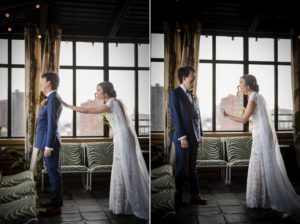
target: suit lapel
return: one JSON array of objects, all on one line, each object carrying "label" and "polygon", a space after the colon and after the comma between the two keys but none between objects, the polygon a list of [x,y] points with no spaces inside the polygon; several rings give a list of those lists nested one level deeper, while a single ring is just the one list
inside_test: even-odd
[{"label": "suit lapel", "polygon": [[188,105],[190,105],[190,107],[193,107],[193,105],[191,101],[190,100],[187,95],[181,87],[177,87],[179,88],[178,93],[179,91],[180,97],[181,99],[187,102]]}]

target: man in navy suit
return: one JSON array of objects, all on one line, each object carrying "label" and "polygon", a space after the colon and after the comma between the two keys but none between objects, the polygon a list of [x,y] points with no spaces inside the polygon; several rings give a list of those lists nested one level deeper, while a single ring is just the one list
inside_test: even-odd
[{"label": "man in navy suit", "polygon": [[175,178],[176,190],[175,203],[176,207],[185,206],[186,204],[182,198],[183,185],[187,174],[189,182],[191,198],[191,203],[200,204],[206,204],[207,202],[199,193],[196,164],[198,147],[202,142],[203,133],[201,124],[200,113],[197,99],[191,92],[195,78],[195,70],[191,67],[186,66],[178,69],[178,78],[181,85],[171,92],[169,101],[170,107],[171,117],[174,129],[173,131],[172,140],[174,142],[176,154],[176,161]]},{"label": "man in navy suit", "polygon": [[42,75],[41,82],[41,90],[46,97],[40,107],[38,117],[36,135],[36,141],[35,146],[44,156],[44,160],[48,175],[50,184],[51,194],[51,201],[46,203],[40,203],[40,207],[46,208],[46,211],[40,212],[40,216],[51,216],[56,215],[61,213],[61,208],[63,203],[63,199],[62,182],[60,170],[60,148],[61,144],[60,140],[60,136],[58,132],[58,121],[62,110],[62,106],[58,95],[56,91],[59,85],[59,77],[56,73],[52,72],[47,72]]}]

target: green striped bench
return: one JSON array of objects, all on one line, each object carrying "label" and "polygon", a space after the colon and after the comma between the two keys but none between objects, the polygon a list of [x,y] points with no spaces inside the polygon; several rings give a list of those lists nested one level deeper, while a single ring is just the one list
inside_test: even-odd
[{"label": "green striped bench", "polygon": [[34,176],[32,171],[27,170],[17,174],[4,176],[1,175],[0,182],[0,188],[5,187],[11,187],[19,184],[28,180],[34,181]]},{"label": "green striped bench", "polygon": [[11,202],[0,204],[0,223],[10,224],[33,223],[38,223],[37,214],[37,196],[35,195],[33,196],[25,196],[17,200]]},{"label": "green striped bench", "polygon": [[202,141],[202,145],[200,146],[198,150],[197,161],[197,168],[221,168],[221,176],[225,183],[226,183],[227,179],[227,162],[225,159],[225,153],[223,148],[222,139],[220,138],[207,137],[203,137]]},{"label": "green striped bench", "polygon": [[226,149],[227,156],[228,162],[228,177],[227,182],[229,186],[231,183],[231,174],[232,168],[239,167],[248,167],[250,158],[252,143],[252,137],[226,137],[225,139],[224,137],[224,142]]},{"label": "green striped bench", "polygon": [[[81,174],[81,178],[85,189],[88,190],[88,169],[86,165],[85,166],[86,157],[84,149],[81,143],[62,143],[61,146],[61,152],[60,150],[61,158],[61,173],[64,174],[76,173]],[[41,190],[44,191],[44,176],[47,172],[46,168],[44,163],[44,168],[42,171],[42,173]]]},{"label": "green striped bench", "polygon": [[85,143],[84,146],[86,150],[87,155],[88,173],[89,185],[89,190],[92,190],[92,174],[95,173],[107,173],[111,172],[113,159],[113,149],[114,147],[112,142],[92,142],[90,143]]}]

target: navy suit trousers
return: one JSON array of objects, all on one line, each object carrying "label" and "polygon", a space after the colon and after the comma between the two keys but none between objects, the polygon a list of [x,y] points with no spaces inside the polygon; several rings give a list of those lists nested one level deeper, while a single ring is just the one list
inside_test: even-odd
[{"label": "navy suit trousers", "polygon": [[61,175],[60,158],[60,148],[55,148],[51,153],[51,157],[44,157],[44,159],[47,171],[49,178],[51,193],[51,202],[53,207],[62,207],[63,201],[63,196],[62,179]]},{"label": "navy suit trousers", "polygon": [[186,177],[188,177],[190,187],[190,191],[191,195],[197,194],[199,193],[198,184],[197,171],[196,164],[198,149],[198,143],[196,142],[192,145],[189,141],[189,148],[182,148],[180,142],[175,143],[176,157],[175,181],[177,193],[177,194],[181,195],[182,193],[183,187]]}]

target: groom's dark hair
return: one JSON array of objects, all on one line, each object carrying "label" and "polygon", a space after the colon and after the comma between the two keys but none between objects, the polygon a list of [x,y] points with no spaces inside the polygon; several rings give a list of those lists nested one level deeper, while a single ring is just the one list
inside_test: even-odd
[{"label": "groom's dark hair", "polygon": [[43,74],[42,77],[43,78],[47,79],[46,80],[46,81],[50,81],[51,85],[51,89],[53,90],[57,90],[57,89],[59,85],[60,80],[58,74],[54,72],[47,72]]},{"label": "groom's dark hair", "polygon": [[188,77],[191,71],[193,74],[195,71],[195,69],[190,66],[184,66],[186,67],[182,67],[178,69],[178,79],[180,83],[180,85],[183,81],[183,77]]}]

